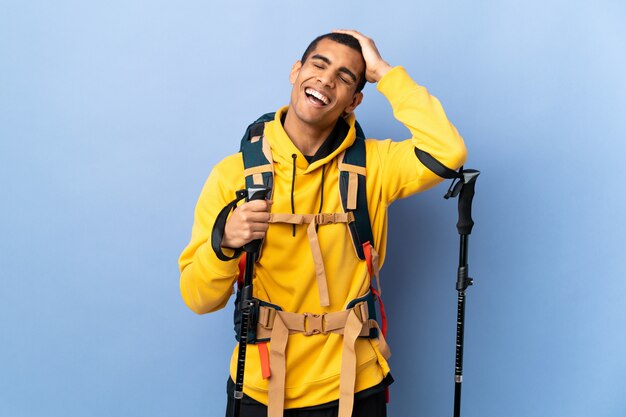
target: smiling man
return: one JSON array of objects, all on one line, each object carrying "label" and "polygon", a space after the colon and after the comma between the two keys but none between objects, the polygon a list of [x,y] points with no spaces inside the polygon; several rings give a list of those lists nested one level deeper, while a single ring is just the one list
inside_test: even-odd
[{"label": "smiling man", "polygon": [[[202,315],[225,307],[237,279],[240,248],[253,240],[263,239],[262,251],[254,270],[254,297],[259,306],[256,311],[254,329],[257,347],[247,351],[241,416],[247,417],[268,416],[386,417],[385,389],[392,381],[387,361],[389,350],[375,320],[376,293],[371,282],[378,280],[378,270],[385,260],[388,206],[394,201],[427,189],[442,181],[416,158],[415,148],[421,149],[452,170],[462,165],[466,154],[464,143],[437,100],[425,88],[415,83],[402,67],[391,67],[381,56],[372,40],[357,32],[341,30],[316,38],[292,68],[289,79],[293,86],[289,104],[250,126],[240,152],[224,159],[212,171],[198,200],[191,240],[180,256],[181,290],[184,301],[195,312]],[[362,89],[366,82],[377,83],[378,90],[388,98],[397,120],[410,130],[412,137],[404,141],[364,139],[353,112],[363,100]],[[223,222],[217,221],[237,192],[251,185],[272,187],[272,199],[240,203]],[[233,350],[227,415],[232,412],[232,395],[238,349]],[[265,160],[251,165],[249,160]]]},{"label": "smiling man", "polygon": [[351,47],[347,40],[341,44],[332,38],[343,40],[346,35],[337,34],[330,38],[323,38],[314,42],[313,47],[308,48],[301,60],[295,63],[290,74],[290,81],[293,86],[289,108],[286,115],[284,125],[285,130],[298,149],[305,155],[313,155],[325,140],[338,122],[339,118],[351,113],[360,103],[363,97],[361,90],[365,80],[365,63],[362,55],[356,48],[360,44],[354,43]]}]

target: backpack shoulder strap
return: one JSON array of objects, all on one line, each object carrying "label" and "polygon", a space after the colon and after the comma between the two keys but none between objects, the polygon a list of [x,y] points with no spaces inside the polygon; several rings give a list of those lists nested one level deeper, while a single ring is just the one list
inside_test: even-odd
[{"label": "backpack shoulder strap", "polygon": [[270,189],[270,196],[273,189],[273,164],[271,152],[268,144],[264,137],[264,131],[265,123],[274,119],[275,113],[267,113],[258,119],[248,127],[241,141],[240,150],[242,154],[244,165],[244,173],[246,184],[246,188],[265,187]]},{"label": "backpack shoulder strap", "polygon": [[[273,160],[269,143],[264,136],[264,129],[267,122],[274,120],[275,113],[267,113],[260,117],[248,127],[241,141],[240,150],[244,165],[244,171],[246,190],[263,187],[269,189],[267,196],[271,199],[273,192],[274,175]],[[257,258],[260,258],[262,252],[263,242],[262,240],[260,246]]]},{"label": "backpack shoulder strap", "polygon": [[[258,187],[266,187],[270,189],[270,195],[273,188],[273,165],[271,153],[269,146],[263,135],[265,123],[274,119],[274,113],[267,113],[248,126],[240,144],[240,150],[244,164],[244,173],[246,185],[246,189]],[[230,212],[236,208],[238,203],[247,196],[246,190],[240,190],[236,192],[236,199],[231,202],[218,214],[212,230],[211,241],[212,248],[220,260],[227,261],[240,256],[242,252],[241,248],[236,248],[234,255],[230,256],[224,254],[221,248],[226,222]]]},{"label": "backpack shoulder strap", "polygon": [[355,122],[356,135],[356,139],[352,146],[341,154],[338,161],[338,167],[340,171],[340,176],[339,185],[342,204],[344,212],[352,212],[355,220],[348,225],[357,256],[364,261],[366,258],[362,245],[368,242],[373,245],[373,236],[368,208],[366,188],[366,160],[365,139],[364,134],[358,122]]}]

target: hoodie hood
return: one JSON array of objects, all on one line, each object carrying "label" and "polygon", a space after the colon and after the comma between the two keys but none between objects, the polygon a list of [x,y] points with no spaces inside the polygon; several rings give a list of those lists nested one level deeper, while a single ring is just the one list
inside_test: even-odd
[{"label": "hoodie hood", "polygon": [[284,130],[281,120],[288,110],[287,105],[276,112],[275,118],[266,125],[267,135],[272,152],[274,163],[293,165],[293,155],[296,154],[296,169],[300,172],[306,174],[314,171],[332,160],[353,144],[356,138],[355,119],[354,113],[345,119],[349,127],[348,132],[341,142],[340,145],[326,156],[309,164],[305,157],[297,148]]}]

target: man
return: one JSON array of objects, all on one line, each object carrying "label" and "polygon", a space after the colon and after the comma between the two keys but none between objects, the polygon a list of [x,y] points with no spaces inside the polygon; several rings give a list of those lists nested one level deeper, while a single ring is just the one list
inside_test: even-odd
[{"label": "man", "polygon": [[[273,306],[268,314],[274,318],[269,347],[269,373],[261,348],[247,352],[242,416],[267,416],[280,416],[301,416],[378,417],[386,415],[384,388],[391,383],[384,340],[361,337],[369,321],[350,309],[350,303],[367,295],[370,288],[372,261],[366,262],[355,255],[354,241],[345,224],[321,222],[315,213],[332,213],[331,217],[349,222],[337,190],[343,154],[356,140],[354,111],[364,98],[361,90],[365,82],[378,83],[378,89],[390,100],[396,118],[410,130],[412,138],[402,142],[365,140],[366,172],[366,185],[367,203],[373,238],[371,252],[381,266],[385,258],[388,204],[431,187],[441,180],[418,160],[414,151],[416,147],[429,153],[447,167],[455,169],[463,164],[466,152],[462,139],[447,118],[438,100],[410,79],[402,67],[392,67],[382,58],[373,41],[356,31],[340,30],[317,38],[291,70],[290,81],[293,86],[289,105],[278,110],[273,119],[265,124],[262,138],[271,150],[274,183],[272,199],[241,203],[227,219],[219,252],[233,254],[232,250],[256,239],[264,239],[262,253],[255,266],[254,297]],[[191,240],[180,257],[181,291],[186,304],[198,314],[215,311],[225,306],[232,293],[232,287],[238,275],[238,259],[222,260],[211,246],[211,234],[217,214],[234,198],[235,191],[245,188],[242,154],[238,153],[224,159],[214,168],[203,189],[197,205]],[[337,331],[325,331],[330,318],[347,312]],[[304,328],[298,329],[287,323],[287,317],[301,318]],[[231,361],[231,376],[234,380],[237,352],[236,348]],[[280,326],[284,340],[277,341]],[[348,333],[356,339],[347,344]],[[233,382],[229,381],[228,389],[232,393]]]}]

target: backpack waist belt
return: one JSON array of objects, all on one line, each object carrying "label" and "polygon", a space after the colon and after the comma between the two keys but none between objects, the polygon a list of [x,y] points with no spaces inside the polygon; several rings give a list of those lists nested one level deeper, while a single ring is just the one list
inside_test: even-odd
[{"label": "backpack waist belt", "polygon": [[[355,347],[356,339],[360,336],[368,337],[372,328],[379,329],[376,320],[370,318],[369,310],[367,301],[361,301],[346,310],[331,313],[317,314],[307,313],[301,314],[291,313],[263,305],[259,306],[258,320],[256,328],[257,339],[270,338],[271,344],[269,359],[270,372],[268,398],[268,417],[282,417],[284,408],[285,378],[286,371],[285,354],[289,334],[301,333],[307,336],[312,336],[322,334],[335,333],[343,335],[343,344],[340,379],[339,417],[351,417],[353,408],[357,361]],[[386,359],[390,357],[390,351],[382,333],[378,331],[378,338],[373,340],[380,352]]]}]

